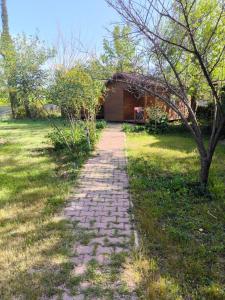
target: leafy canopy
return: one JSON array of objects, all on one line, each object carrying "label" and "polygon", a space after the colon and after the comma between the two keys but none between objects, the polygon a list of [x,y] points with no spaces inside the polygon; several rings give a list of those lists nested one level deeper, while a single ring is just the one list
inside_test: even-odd
[{"label": "leafy canopy", "polygon": [[137,42],[134,42],[131,36],[131,29],[128,25],[121,27],[117,24],[114,28],[112,35],[112,41],[104,39],[103,43],[104,53],[101,57],[101,60],[104,68],[111,74],[115,72],[130,72],[134,71],[137,66],[140,65],[140,59],[137,54],[137,46],[138,46]]},{"label": "leafy canopy", "polygon": [[82,65],[78,65],[69,70],[62,69],[56,70],[55,78],[54,82],[50,88],[50,97],[60,106],[71,110],[79,117],[81,110],[85,110],[91,115],[95,115],[96,110],[99,104],[99,99],[101,95],[103,87],[103,83],[100,81],[93,78],[93,74],[90,65],[89,67]]}]

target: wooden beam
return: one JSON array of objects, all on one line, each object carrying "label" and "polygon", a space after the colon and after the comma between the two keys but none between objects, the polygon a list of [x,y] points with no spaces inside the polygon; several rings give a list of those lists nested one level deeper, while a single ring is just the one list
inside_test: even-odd
[{"label": "wooden beam", "polygon": [[147,107],[147,96],[145,93],[144,100],[144,123],[146,121],[147,117],[146,109]]}]

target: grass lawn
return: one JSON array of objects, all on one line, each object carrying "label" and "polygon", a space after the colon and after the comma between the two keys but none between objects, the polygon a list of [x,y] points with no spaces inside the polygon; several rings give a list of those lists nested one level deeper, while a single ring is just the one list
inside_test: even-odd
[{"label": "grass lawn", "polygon": [[3,106],[10,106],[10,102],[9,104],[8,99],[2,98],[0,98],[0,107]]},{"label": "grass lawn", "polygon": [[[72,266],[69,261],[70,247],[76,237],[72,235],[72,231],[65,220],[57,213],[64,204],[69,188],[74,182],[75,174],[65,159],[57,157],[50,151],[46,136],[50,129],[50,125],[45,121],[0,121],[0,271],[0,299],[39,299],[57,294],[62,294],[64,289],[70,286],[73,279],[70,275]],[[71,172],[71,176],[64,172]]]},{"label": "grass lawn", "polygon": [[167,300],[189,299],[200,300],[209,299],[214,300],[225,299],[224,255],[225,225],[225,145],[219,145],[213,163],[210,175],[209,194],[203,196],[201,190],[193,183],[197,181],[199,171],[198,154],[192,139],[188,134],[173,134],[163,135],[127,134],[127,141],[129,164],[128,168],[134,205],[134,212],[137,226],[142,238],[142,251],[135,256],[133,264],[133,279],[139,286],[140,299]]}]

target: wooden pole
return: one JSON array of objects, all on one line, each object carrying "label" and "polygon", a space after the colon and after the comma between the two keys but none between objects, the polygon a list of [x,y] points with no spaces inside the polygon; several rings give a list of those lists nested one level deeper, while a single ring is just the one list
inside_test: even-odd
[{"label": "wooden pole", "polygon": [[147,117],[146,113],[147,103],[147,96],[145,93],[144,100],[144,124],[145,122]]}]

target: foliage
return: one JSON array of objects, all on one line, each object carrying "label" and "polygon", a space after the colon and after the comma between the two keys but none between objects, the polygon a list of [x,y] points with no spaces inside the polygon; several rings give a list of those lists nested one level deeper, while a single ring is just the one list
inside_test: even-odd
[{"label": "foliage", "polygon": [[[49,98],[60,107],[63,115],[67,120],[70,127],[70,132],[72,133],[71,138],[73,140],[74,131],[76,128],[77,121],[83,120],[86,133],[86,139],[91,151],[93,141],[95,141],[95,137],[96,127],[95,129],[96,114],[99,108],[99,99],[102,93],[103,87],[103,83],[93,77],[95,72],[92,72],[92,65],[90,62],[89,67],[82,65],[78,65],[69,70],[62,69],[56,70],[54,80],[49,89]],[[63,144],[66,140],[63,133],[58,130],[59,136],[57,137],[62,139]],[[66,144],[70,151],[74,151],[70,147],[70,142]]]},{"label": "foliage", "polygon": [[19,35],[15,40],[16,59],[15,70],[14,69],[15,74],[14,76],[16,85],[17,95],[18,100],[20,104],[24,106],[25,111],[27,117],[32,117],[32,113],[30,107],[31,103],[36,101],[42,97],[43,99],[43,89],[47,79],[48,73],[44,68],[44,64],[48,61],[47,60],[53,56],[53,50],[46,48],[44,44],[40,41],[38,37],[27,37],[24,35]]},{"label": "foliage", "polygon": [[[68,145],[74,155],[74,157],[78,157],[86,155],[91,149],[89,149],[89,146],[87,140],[84,124],[80,123],[74,128],[74,129],[71,133],[71,129],[68,123],[68,126],[61,127],[59,131],[57,127],[57,129],[53,129],[51,133],[50,132],[48,136],[55,150],[67,150]],[[95,140],[94,136],[91,139],[91,147],[93,147]]]},{"label": "foliage", "polygon": [[[32,113],[30,107],[30,105],[38,100],[42,97],[43,99],[43,90],[47,80],[48,72],[44,67],[44,66],[48,59],[52,57],[54,54],[53,50],[48,48],[40,41],[38,37],[28,37],[23,34],[18,36],[12,41],[13,49],[13,55],[6,54],[7,59],[5,58],[1,60],[1,64],[4,71],[3,78],[2,87],[9,85],[10,80],[10,86],[12,86],[16,101],[13,105],[14,112],[14,116],[16,116],[17,107],[22,106],[24,107],[26,117],[32,117]],[[8,46],[7,54],[10,50]],[[22,110],[20,107],[20,111]]]},{"label": "foliage", "polygon": [[[203,100],[213,104],[213,99],[210,87],[204,74],[200,69],[200,64],[198,59],[195,54],[178,47],[183,37],[184,37],[183,41],[188,49],[192,49],[192,44],[189,36],[185,34],[186,30],[185,25],[180,27],[180,24],[186,24],[185,17],[182,10],[182,5],[183,1],[180,1],[173,6],[174,20],[170,18],[165,18],[164,22],[160,25],[164,36],[177,46],[173,47],[171,43],[171,45],[166,48],[163,42],[160,43],[172,63],[176,62],[175,65],[176,71],[187,90],[188,95],[196,100]],[[193,2],[193,6],[189,2],[186,8],[190,10],[188,17],[188,21],[197,29],[194,36],[194,41],[197,49],[201,55],[205,55],[205,59],[208,63],[211,69],[210,76],[213,82],[221,80],[224,80],[224,54],[222,41],[224,34],[224,18],[220,18],[221,8],[221,2],[217,0],[208,1],[206,0],[198,0]],[[178,84],[173,68],[166,59],[161,58],[161,66],[156,62],[158,59],[155,55],[155,61],[159,74],[163,71],[168,81],[176,85]],[[173,21],[177,19],[177,23]]]},{"label": "foliage", "polygon": [[208,105],[203,107],[198,107],[196,113],[196,114],[200,120],[202,119],[207,121],[209,125],[211,122],[212,124],[213,112],[214,108],[212,103]]},{"label": "foliage", "polygon": [[105,73],[106,78],[112,76],[113,73],[118,72],[132,72],[140,66],[141,61],[137,53],[137,42],[134,42],[131,36],[131,28],[126,25],[122,27],[116,25],[113,30],[112,37],[112,42],[104,38],[103,45],[104,52],[100,59],[103,65],[103,73]]},{"label": "foliage", "polygon": [[124,123],[122,126],[123,131],[129,133],[136,133],[145,131],[145,132],[158,134],[159,133],[164,133],[169,131],[169,123],[166,112],[160,107],[156,106],[157,107],[152,107],[147,109],[146,112],[147,116],[146,123],[145,125],[136,125]]},{"label": "foliage", "polygon": [[[142,279],[139,283],[139,295],[146,299],[155,299],[159,300],[170,299],[214,299],[222,300],[225,296],[223,287],[224,281],[223,261],[224,243],[224,201],[225,193],[224,189],[225,171],[223,161],[225,153],[225,149],[223,145],[218,146],[212,166],[212,171],[210,177],[209,194],[202,193],[200,186],[194,183],[198,176],[198,158],[195,145],[191,138],[187,133],[179,135],[175,132],[171,134],[153,136],[128,134],[128,168],[136,223],[141,234],[142,240],[142,251],[148,263],[143,264],[139,263],[139,274]],[[143,272],[146,264],[149,272]],[[143,262],[144,257],[140,260]]]},{"label": "foliage", "polygon": [[107,126],[107,122],[104,120],[97,120],[96,123],[96,129],[100,130],[105,128]]},{"label": "foliage", "polygon": [[17,105],[16,89],[15,76],[14,78],[15,72],[14,74],[16,60],[15,57],[15,49],[14,44],[9,31],[8,17],[6,0],[2,0],[1,3],[1,8],[2,12],[1,16],[2,22],[2,29],[0,41],[1,66],[2,67],[0,79],[1,83],[0,82],[1,86],[5,86],[6,88],[5,92],[4,93],[9,95],[9,100],[11,107],[13,117],[15,117],[15,112]]},{"label": "foliage", "polygon": [[55,77],[53,82],[49,89],[49,98],[53,100],[59,106],[66,110],[67,108],[71,110],[77,119],[81,119],[81,112],[87,113],[87,118],[95,118],[99,103],[99,98],[103,89],[103,85],[101,81],[95,80],[94,75],[91,68],[89,70],[88,66],[82,65],[77,65],[70,70],[60,69],[55,71]]},{"label": "foliage", "polygon": [[[36,102],[33,102],[29,104],[30,117],[33,119],[45,119],[49,117],[49,116],[52,117],[55,115],[51,115],[48,113],[43,109],[43,105],[37,100]],[[19,105],[17,109],[16,116],[17,119],[23,119],[27,118],[27,114],[25,109],[23,105]]]},{"label": "foliage", "polygon": [[122,126],[122,130],[127,133],[136,133],[145,131],[146,127],[143,125],[135,125],[124,123]]},{"label": "foliage", "polygon": [[71,125],[68,121],[64,121],[59,127],[54,121],[53,124],[54,128],[52,130],[48,135],[48,137],[55,150],[61,152],[69,152],[70,156],[72,153],[72,157],[76,159],[74,161],[79,160],[83,161],[87,156],[91,150],[93,150],[98,137],[100,131],[106,127],[106,122],[103,120],[98,120],[95,125],[96,131],[89,131],[90,137],[90,146],[87,137],[87,130],[86,128],[87,124],[83,121],[77,121],[72,128]]},{"label": "foliage", "polygon": [[[132,25],[132,31],[139,41],[141,40],[140,46],[148,57],[152,64],[152,68],[159,81],[158,87],[154,89],[143,79],[138,86],[141,91],[145,91],[161,100],[177,113],[192,134],[197,146],[200,158],[200,167],[201,169],[199,179],[203,186],[207,186],[212,158],[220,137],[221,132],[225,124],[225,113],[223,99],[221,96],[221,90],[224,80],[224,69],[225,49],[223,41],[225,32],[224,15],[224,1],[216,0],[209,1],[203,0],[188,1],[178,0],[173,3],[165,3],[160,1],[112,0],[106,0],[121,16],[124,21]],[[210,100],[214,105],[214,110],[211,134],[208,145],[206,145],[196,116],[195,107],[196,100],[201,100],[203,99]]]},{"label": "foliage", "polygon": [[155,106],[155,107],[148,108],[146,111],[147,115],[147,120],[146,127],[149,132],[156,133],[162,133],[167,131],[169,126],[168,123],[169,122],[168,120],[167,113],[160,107]]},{"label": "foliage", "polygon": [[6,98],[4,97],[2,98],[0,98],[0,106],[5,106],[9,105],[9,103],[7,97]]}]

